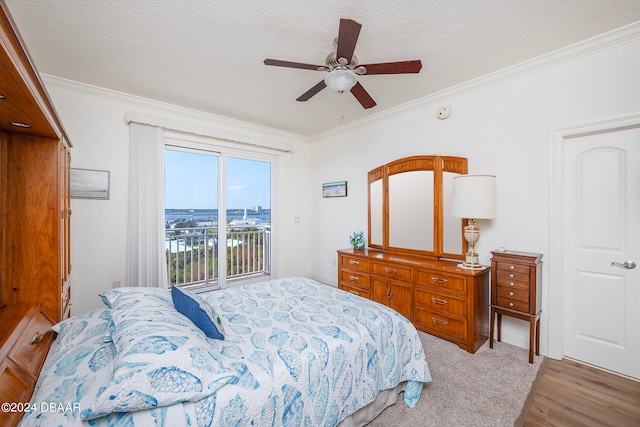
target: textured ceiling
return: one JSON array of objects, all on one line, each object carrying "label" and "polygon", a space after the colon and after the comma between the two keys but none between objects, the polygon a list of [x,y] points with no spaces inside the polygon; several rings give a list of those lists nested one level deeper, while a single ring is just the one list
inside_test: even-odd
[{"label": "textured ceiling", "polygon": [[[434,93],[444,89],[640,20],[640,0],[378,0],[358,1],[336,0],[252,0],[203,1],[189,0],[5,0],[40,72],[51,75],[304,135],[310,136]],[[349,18],[363,24],[355,52],[360,64],[420,59],[424,66],[419,74],[362,76],[359,80],[378,105],[365,111],[350,93],[338,94],[325,89],[306,102],[296,102],[296,98],[324,78],[325,72],[264,66],[263,59],[270,58],[321,65],[332,49],[340,18]]]}]

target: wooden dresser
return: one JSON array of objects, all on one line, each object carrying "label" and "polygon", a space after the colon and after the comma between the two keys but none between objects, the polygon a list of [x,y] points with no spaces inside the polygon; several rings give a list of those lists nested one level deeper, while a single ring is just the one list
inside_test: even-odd
[{"label": "wooden dresser", "polygon": [[48,351],[55,337],[55,333],[51,328],[53,322],[42,310],[39,305],[25,305],[21,304],[0,308],[0,355],[0,403],[5,405],[0,413],[0,426],[15,426],[29,408],[29,403],[34,387]]},{"label": "wooden dresser", "polygon": [[4,2],[0,2],[0,122],[0,403],[9,403],[8,411],[0,412],[0,426],[12,426],[18,423],[25,411],[24,404],[28,403],[41,368],[54,337],[51,325],[70,316],[70,192],[70,144],[50,99]]},{"label": "wooden dresser", "polygon": [[530,327],[529,362],[533,363],[534,344],[535,346],[535,354],[539,356],[540,331],[542,264],[542,254],[512,251],[492,251],[492,281],[491,304],[490,348],[493,348],[494,324],[497,315],[497,341],[501,341],[501,327],[502,315],[528,321]]},{"label": "wooden dresser", "polygon": [[473,353],[489,338],[489,287],[490,269],[471,271],[459,268],[456,262],[373,249],[356,250],[352,249],[338,250],[339,269],[338,274],[339,288],[386,305],[396,310],[412,322],[420,330],[453,342],[466,351]]},{"label": "wooden dresser", "polygon": [[0,95],[0,177],[0,306],[33,303],[40,305],[41,309],[52,321],[57,322],[70,315],[70,202],[69,197],[70,143],[43,84],[4,2],[0,2]]}]

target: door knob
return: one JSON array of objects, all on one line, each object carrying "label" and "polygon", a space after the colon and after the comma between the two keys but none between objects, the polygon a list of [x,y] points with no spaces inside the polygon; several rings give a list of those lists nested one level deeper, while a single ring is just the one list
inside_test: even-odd
[{"label": "door knob", "polygon": [[628,260],[623,263],[616,262],[612,262],[611,264],[612,266],[614,265],[628,269],[634,269],[636,266],[636,262],[629,260]]}]

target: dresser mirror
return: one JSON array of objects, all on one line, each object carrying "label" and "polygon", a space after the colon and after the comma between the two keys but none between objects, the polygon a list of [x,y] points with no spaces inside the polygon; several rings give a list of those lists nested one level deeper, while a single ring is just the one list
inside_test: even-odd
[{"label": "dresser mirror", "polygon": [[368,238],[369,246],[386,250],[455,259],[462,259],[467,246],[462,234],[463,221],[450,215],[450,204],[454,177],[467,172],[467,158],[444,156],[413,156],[396,160],[370,171],[368,175],[368,198],[369,202],[368,221]]}]

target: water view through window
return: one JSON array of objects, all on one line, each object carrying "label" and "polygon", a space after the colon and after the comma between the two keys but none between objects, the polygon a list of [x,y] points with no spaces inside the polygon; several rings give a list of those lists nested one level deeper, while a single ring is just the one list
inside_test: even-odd
[{"label": "water view through window", "polygon": [[224,281],[270,274],[271,210],[271,162],[225,156],[212,152],[202,152],[167,149],[165,153],[165,242],[169,280],[170,284],[184,286],[215,286]]}]

